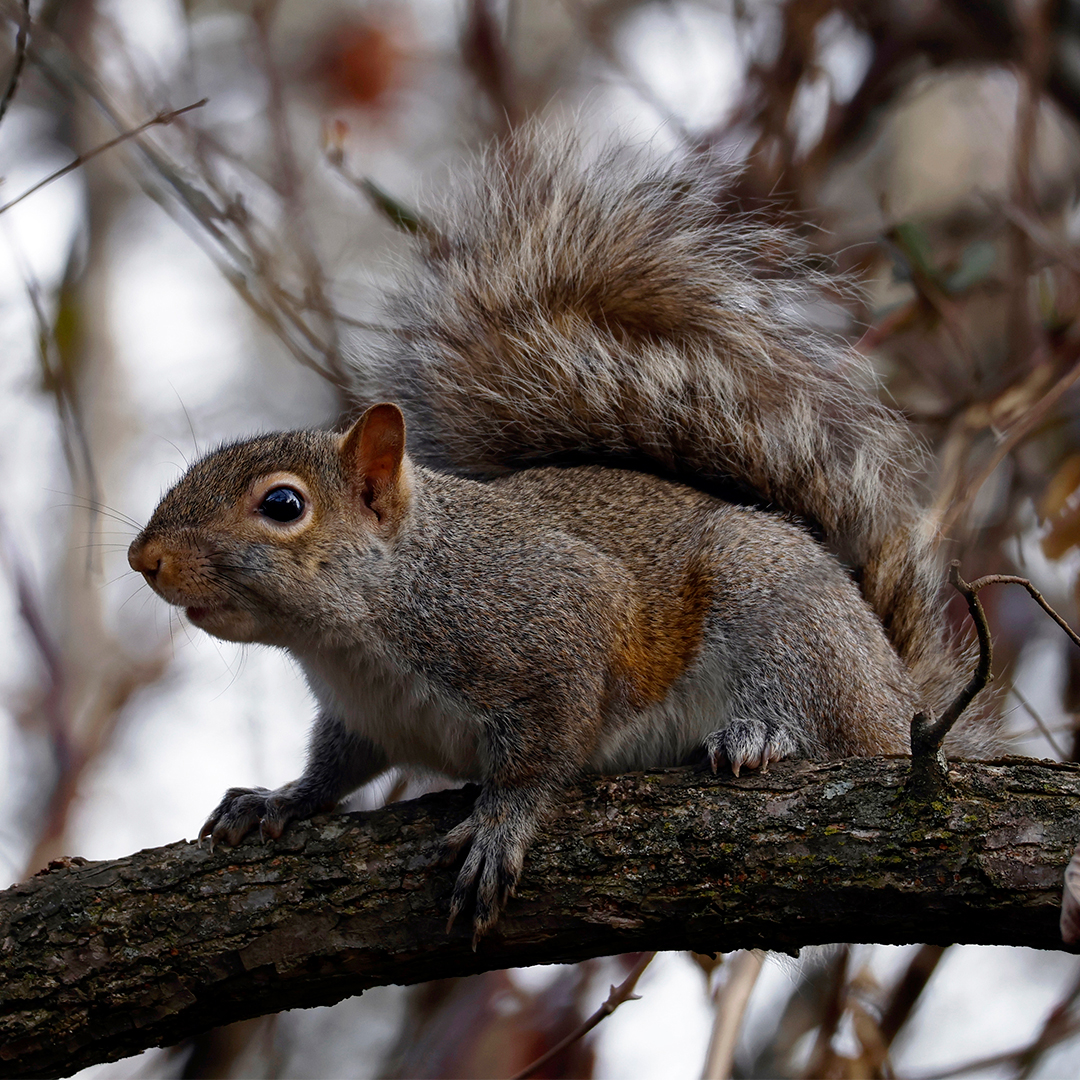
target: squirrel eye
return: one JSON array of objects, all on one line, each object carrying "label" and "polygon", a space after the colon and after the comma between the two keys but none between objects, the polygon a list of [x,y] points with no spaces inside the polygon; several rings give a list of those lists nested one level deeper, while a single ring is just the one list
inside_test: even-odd
[{"label": "squirrel eye", "polygon": [[269,492],[260,503],[258,508],[259,512],[275,521],[284,523],[295,521],[303,514],[305,507],[304,497],[297,491],[289,487],[280,487]]}]

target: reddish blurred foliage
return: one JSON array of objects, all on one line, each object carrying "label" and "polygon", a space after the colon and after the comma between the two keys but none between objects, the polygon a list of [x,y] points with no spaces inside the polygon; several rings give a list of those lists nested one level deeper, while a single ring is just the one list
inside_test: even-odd
[{"label": "reddish blurred foliage", "polygon": [[310,70],[311,77],[323,87],[331,104],[341,107],[353,107],[380,113],[391,106],[395,94],[407,81],[409,33],[404,18],[388,12],[369,13],[362,19],[338,23],[326,31],[316,45],[317,58]]}]

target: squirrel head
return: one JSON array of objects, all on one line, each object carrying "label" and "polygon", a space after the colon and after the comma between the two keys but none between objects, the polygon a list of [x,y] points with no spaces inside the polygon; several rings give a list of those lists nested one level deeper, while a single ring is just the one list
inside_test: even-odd
[{"label": "squirrel head", "polygon": [[[412,501],[412,470],[405,452],[405,421],[396,404],[373,405],[344,435],[309,431],[266,435],[222,447],[196,462],[162,499],[147,525],[129,547],[129,563],[166,602],[184,608],[191,623],[225,640],[288,645],[299,635],[309,638],[312,628],[330,628],[338,614],[355,622],[356,610],[338,611],[343,602],[362,605],[365,598],[355,590],[355,573],[365,559],[379,564],[407,522]],[[342,590],[344,562],[349,561],[350,590]]]}]

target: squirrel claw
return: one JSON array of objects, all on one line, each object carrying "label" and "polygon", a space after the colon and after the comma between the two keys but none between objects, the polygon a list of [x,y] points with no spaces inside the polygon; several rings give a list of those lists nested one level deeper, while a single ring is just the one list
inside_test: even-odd
[{"label": "squirrel claw", "polygon": [[442,865],[456,861],[464,851],[464,860],[454,885],[447,928],[448,933],[458,914],[467,908],[472,908],[472,947],[475,952],[482,936],[494,926],[510,897],[514,895],[521,873],[524,850],[533,825],[530,817],[521,815],[512,802],[508,808],[504,799],[486,792],[481,794],[471,814],[446,835],[437,858]]},{"label": "squirrel claw", "polygon": [[708,735],[705,740],[705,747],[715,775],[720,762],[727,762],[734,777],[739,777],[743,769],[758,769],[765,773],[770,764],[794,755],[799,751],[794,740],[781,725],[750,719],[734,719],[724,728]]},{"label": "squirrel claw", "polygon": [[[479,942],[483,934],[489,927],[488,925],[482,925],[478,917],[473,924],[473,932],[471,940],[471,950],[475,953],[477,950]],[[456,920],[462,909],[462,905],[455,896],[451,904],[450,914],[446,926],[446,934],[449,936]]]},{"label": "squirrel claw", "polygon": [[458,916],[461,912],[463,908],[463,903],[456,887],[455,892],[451,900],[449,916],[446,925],[446,934],[449,935],[453,927]]},{"label": "squirrel claw", "polygon": [[199,839],[209,838],[211,854],[218,842],[234,847],[257,828],[260,842],[279,838],[288,822],[296,818],[308,816],[319,807],[304,798],[304,792],[297,793],[295,782],[273,791],[265,788],[233,788],[228,791],[200,830]]}]

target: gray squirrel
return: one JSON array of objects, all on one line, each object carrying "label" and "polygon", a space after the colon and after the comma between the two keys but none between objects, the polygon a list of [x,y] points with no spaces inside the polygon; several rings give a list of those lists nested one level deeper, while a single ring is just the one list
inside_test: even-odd
[{"label": "gray squirrel", "polygon": [[[237,844],[252,828],[277,838],[290,820],[331,808],[354,789],[396,765],[481,784],[472,813],[444,839],[442,861],[461,859],[449,920],[472,906],[474,943],[493,926],[519,880],[529,840],[568,782],[585,771],[615,772],[701,761],[738,772],[784,758],[907,753],[913,712],[940,708],[962,677],[960,656],[947,640],[938,594],[943,574],[913,483],[918,456],[904,420],[876,399],[852,350],[812,326],[802,313],[819,288],[789,233],[725,209],[723,171],[705,159],[662,160],[622,146],[588,158],[574,139],[530,129],[492,150],[414,237],[415,263],[388,295],[389,345],[357,361],[358,399],[374,402],[344,435],[315,430],[267,435],[223,447],[198,460],[166,495],[129,551],[130,563],[165,601],[184,608],[190,623],[224,639],[281,646],[297,659],[320,706],[303,775],[277,790],[231,788],[201,830],[215,842]],[[978,751],[987,735],[975,721],[954,731],[951,747]]]}]

